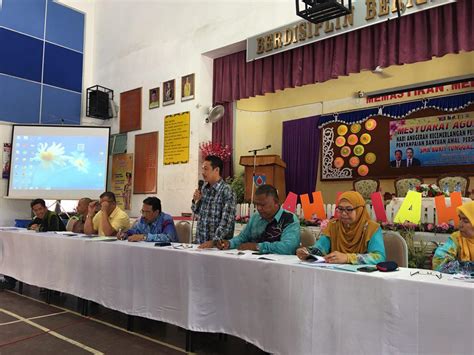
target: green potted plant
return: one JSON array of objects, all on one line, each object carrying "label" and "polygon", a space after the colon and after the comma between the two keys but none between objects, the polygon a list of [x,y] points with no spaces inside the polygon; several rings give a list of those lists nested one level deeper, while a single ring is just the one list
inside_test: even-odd
[{"label": "green potted plant", "polygon": [[244,183],[244,173],[242,172],[241,174],[226,178],[226,182],[230,185],[236,196],[236,203],[240,204],[245,202],[244,201],[245,188]]}]

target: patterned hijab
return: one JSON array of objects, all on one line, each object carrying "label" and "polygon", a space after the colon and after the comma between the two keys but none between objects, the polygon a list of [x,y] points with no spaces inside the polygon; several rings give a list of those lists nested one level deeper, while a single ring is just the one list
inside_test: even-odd
[{"label": "patterned hijab", "polygon": [[[453,233],[453,237],[457,238],[461,248],[460,253],[460,261],[474,261],[474,239],[465,237],[462,236],[461,232],[457,232]],[[464,204],[461,206],[457,207],[457,211],[462,213],[469,219],[470,223],[474,226],[474,201]]]},{"label": "patterned hijab", "polygon": [[378,228],[380,227],[379,224],[371,220],[368,212],[365,206],[365,201],[361,194],[355,191],[347,191],[340,195],[340,201],[345,200],[349,202],[354,208],[358,207],[356,210],[356,217],[354,222],[349,225],[343,225],[340,219],[332,220],[327,227],[322,233],[330,238],[331,242],[331,251],[338,251],[344,253],[367,253],[367,243]]}]

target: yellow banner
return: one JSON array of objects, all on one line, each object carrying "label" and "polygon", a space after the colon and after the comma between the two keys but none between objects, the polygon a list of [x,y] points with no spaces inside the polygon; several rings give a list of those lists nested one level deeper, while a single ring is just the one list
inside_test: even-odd
[{"label": "yellow banner", "polygon": [[189,159],[190,131],[190,111],[177,114],[165,116],[164,129],[164,165],[175,164],[180,164],[187,163]]},{"label": "yellow banner", "polygon": [[131,210],[132,179],[133,163],[133,154],[117,154],[113,155],[112,162],[112,175],[111,188],[112,192],[116,195],[117,205],[124,210]]}]

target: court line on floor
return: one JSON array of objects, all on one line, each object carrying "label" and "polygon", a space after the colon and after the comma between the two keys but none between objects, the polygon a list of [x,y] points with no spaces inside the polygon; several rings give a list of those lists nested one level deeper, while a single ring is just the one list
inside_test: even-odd
[{"label": "court line on floor", "polygon": [[44,334],[48,334],[67,342],[84,350],[96,355],[101,355],[105,354],[101,352],[86,345],[67,337],[60,334],[52,330],[34,322],[30,320],[7,310],[0,308],[0,312],[2,312],[23,322],[38,329],[43,330]]},{"label": "court line on floor", "polygon": [[[32,320],[40,319],[52,316],[54,316],[66,313],[68,312],[65,309],[64,311],[53,313],[50,314],[27,318],[25,319]],[[0,326],[9,325],[17,323],[22,322],[22,320],[16,320],[14,321],[7,322],[3,323],[0,323]]]},{"label": "court line on floor", "polygon": [[121,331],[141,338],[158,344],[171,349],[178,351],[182,353],[191,355],[196,353],[192,352],[188,352],[184,349],[174,345],[143,335],[139,333],[133,332],[128,330],[104,321],[91,317],[86,317],[79,313],[69,309],[63,308],[63,307],[47,303],[38,299],[32,297],[17,293],[18,292],[8,290],[7,292],[33,301],[65,311],[65,312],[73,314],[82,318],[86,318],[90,320],[104,325]]}]

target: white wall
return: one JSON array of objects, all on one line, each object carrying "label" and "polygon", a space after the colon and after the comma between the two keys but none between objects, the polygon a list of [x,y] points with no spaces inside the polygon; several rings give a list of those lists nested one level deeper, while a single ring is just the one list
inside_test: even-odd
[{"label": "white wall", "polygon": [[[0,226],[14,226],[14,219],[30,219],[31,217],[30,200],[21,200],[4,198],[6,197],[8,188],[8,179],[0,179]],[[3,143],[11,143],[12,124],[8,123],[0,123],[0,148],[2,152],[2,157],[0,161],[3,161]]]},{"label": "white wall", "polygon": [[[119,93],[142,86],[142,130],[128,133],[128,151],[134,152],[134,135],[154,131],[159,131],[158,197],[162,200],[164,210],[175,215],[190,210],[190,200],[199,176],[199,142],[210,140],[211,126],[204,122],[205,112],[212,102],[212,60],[201,54],[241,42],[250,36],[296,20],[294,0],[275,1],[267,0],[252,1],[222,0],[215,1],[147,0],[99,0],[92,2],[77,0],[60,0],[65,4],[87,13],[84,73],[84,88],[97,84],[113,89],[119,103]],[[191,111],[191,138],[190,163],[176,166],[163,166],[163,123],[165,115]],[[149,110],[148,105],[148,89],[162,85],[162,81],[176,79],[176,99],[180,101],[181,76],[196,72],[196,95],[194,100]],[[132,195],[132,215],[137,216],[145,195]],[[111,120],[112,133],[118,132],[119,120]],[[100,121],[83,118],[83,124],[104,124]]]}]

